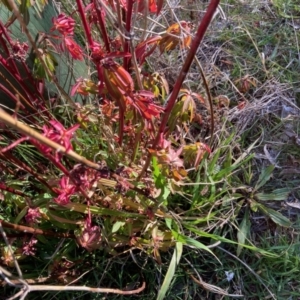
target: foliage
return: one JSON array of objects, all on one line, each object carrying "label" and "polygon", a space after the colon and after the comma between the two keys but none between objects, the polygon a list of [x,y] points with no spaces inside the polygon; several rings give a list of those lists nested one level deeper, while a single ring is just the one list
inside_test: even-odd
[{"label": "foliage", "polygon": [[[271,165],[262,170],[256,182],[251,181],[254,174],[240,171],[251,167],[256,140],[237,154],[238,136],[223,129],[214,140],[214,119],[220,127],[227,123],[215,113],[230,104],[226,97],[212,100],[205,77],[206,94],[190,87],[185,80],[193,62],[199,64],[196,52],[219,4],[219,0],[212,0],[197,29],[187,20],[177,20],[171,24],[161,24],[165,31],[159,32],[154,26],[166,7],[164,1],[93,1],[86,5],[77,0],[75,6],[53,18],[50,32],[41,33],[35,41],[26,28],[30,21],[29,12],[33,9],[41,13],[46,3],[22,1],[17,5],[10,0],[1,1],[16,16],[4,24],[0,21],[1,75],[0,89],[10,101],[1,112],[0,168],[4,172],[0,179],[1,205],[0,229],[5,228],[8,240],[3,248],[1,265],[11,270],[14,265],[20,265],[28,281],[12,281],[12,287],[26,286],[23,296],[43,289],[33,284],[32,279],[42,277],[45,283],[44,290],[68,290],[78,292],[90,292],[128,295],[143,292],[149,280],[143,266],[153,264],[162,271],[164,277],[157,289],[157,299],[166,298],[178,272],[183,272],[204,290],[230,297],[226,284],[219,288],[204,282],[189,262],[187,257],[200,254],[220,269],[222,262],[219,256],[225,253],[219,245],[223,243],[240,257],[249,251],[269,261],[277,259],[281,253],[252,242],[250,217],[260,211],[281,227],[291,227],[290,220],[264,203],[270,200],[283,201],[290,195],[290,188],[280,188],[265,192],[264,187],[272,176],[275,166]],[[138,267],[135,275],[124,272],[128,282],[120,280],[118,288],[89,288],[102,281],[94,268],[113,262],[122,263],[122,258],[129,256]],[[150,61],[186,50],[187,54],[174,84],[162,74],[152,69]],[[70,73],[76,60],[84,63],[89,71],[65,86],[57,80],[57,70],[63,56],[68,57]],[[246,93],[259,84],[254,77],[245,75],[234,81],[240,93]],[[17,21],[27,37],[27,43],[20,43],[11,37],[9,29]],[[190,129],[208,126],[207,135],[196,140],[190,136],[201,134]],[[33,261],[39,271],[25,273],[26,267]],[[4,278],[13,278],[12,274],[1,269]],[[86,273],[93,273],[85,282],[81,279]],[[240,291],[233,291],[236,296],[242,296]],[[55,85],[55,93],[48,88]],[[193,264],[200,263],[193,257]],[[118,280],[111,275],[114,283]]]}]

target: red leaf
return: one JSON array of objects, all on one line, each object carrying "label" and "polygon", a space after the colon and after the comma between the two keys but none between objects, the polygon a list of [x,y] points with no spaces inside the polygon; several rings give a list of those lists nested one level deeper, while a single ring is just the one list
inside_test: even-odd
[{"label": "red leaf", "polygon": [[[155,49],[157,45],[157,43],[163,38],[160,36],[154,36],[142,42],[137,45],[135,50],[136,56],[140,63],[141,64],[144,62],[145,58],[152,54],[152,53]],[[148,46],[149,46],[152,45],[154,46],[147,52],[146,51]]]}]

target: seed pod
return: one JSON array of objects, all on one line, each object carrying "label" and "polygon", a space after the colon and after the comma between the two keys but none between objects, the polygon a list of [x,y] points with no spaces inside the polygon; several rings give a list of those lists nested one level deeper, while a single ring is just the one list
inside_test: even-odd
[{"label": "seed pod", "polygon": [[121,66],[113,61],[109,61],[103,65],[104,70],[103,75],[104,73],[104,80],[108,91],[111,97],[118,102],[119,105],[125,110],[125,104],[126,96],[130,96],[134,89],[134,83],[132,78],[128,72]]}]

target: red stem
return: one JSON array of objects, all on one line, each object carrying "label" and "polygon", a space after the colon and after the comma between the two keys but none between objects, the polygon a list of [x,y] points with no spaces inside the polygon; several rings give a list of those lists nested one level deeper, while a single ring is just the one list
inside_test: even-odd
[{"label": "red stem", "polygon": [[86,192],[83,188],[82,186],[78,185],[71,175],[70,173],[62,163],[56,160],[53,156],[43,152],[40,147],[40,144],[33,139],[31,139],[32,144],[42,153],[58,168],[67,176],[71,179],[71,180],[79,189],[82,194],[87,200],[88,202],[89,198]]},{"label": "red stem", "polygon": [[2,150],[0,150],[0,151],[2,154],[16,147],[16,146],[24,141],[28,140],[28,137],[23,137],[14,142],[9,145],[9,146],[2,148]]},{"label": "red stem", "polygon": [[41,175],[27,165],[26,164],[15,157],[10,153],[8,153],[8,152],[3,155],[4,159],[13,163],[24,170],[31,174],[39,181],[51,191],[54,193],[55,193],[52,187],[43,179]]},{"label": "red stem", "polygon": [[0,189],[4,191],[6,191],[19,196],[26,198],[30,197],[30,196],[20,191],[10,187],[6,186],[4,183],[0,182]]},{"label": "red stem", "polygon": [[18,91],[14,90],[14,88],[12,82],[11,84],[11,88],[15,93],[14,95],[11,91],[6,88],[1,84],[0,83],[0,88],[9,95],[14,102],[18,104],[19,100],[15,94],[18,94],[21,96],[22,100],[26,103],[27,107],[25,107],[23,103],[20,103],[20,107],[28,112],[28,108],[32,109],[32,111],[37,112],[36,108],[27,100],[29,95],[30,95],[30,99],[34,99],[34,100],[38,99],[28,88],[27,84],[24,82],[23,78],[21,78],[19,74],[14,72],[13,68],[8,64],[7,60],[0,56],[0,62],[7,73],[17,81],[19,82],[19,89]]},{"label": "red stem", "polygon": [[176,102],[180,89],[192,63],[195,55],[200,44],[208,27],[217,8],[219,4],[220,0],[211,0],[207,10],[200,24],[196,35],[193,41],[189,52],[175,84],[174,88],[167,105],[165,109],[165,113],[163,116],[159,130],[153,147],[156,147],[159,140],[160,134],[164,132],[170,114]]},{"label": "red stem", "polygon": [[[10,37],[7,33],[7,28],[3,25],[1,21],[0,22],[0,41],[7,54],[7,56],[10,56],[10,53],[7,47],[5,42],[2,37],[2,33],[11,47],[12,45],[11,39]],[[21,62],[25,71],[26,71],[28,78],[33,86],[35,87],[35,81],[25,62],[22,60]],[[12,59],[9,61],[13,69],[13,74],[20,76],[19,70],[16,64],[14,59]]]},{"label": "red stem", "polygon": [[[90,48],[94,45],[94,43],[92,37],[90,28],[87,22],[82,4],[81,0],[76,0],[76,1],[78,8],[78,9],[84,28]],[[103,86],[103,77],[100,65],[98,63],[97,67],[98,79],[100,81],[99,90],[99,95],[101,94]],[[108,39],[105,28],[104,24],[102,24],[104,27],[104,32],[102,32],[105,43],[105,44],[108,43]],[[100,20],[102,20],[101,15],[100,13],[100,19],[98,13],[98,11],[97,14],[97,15],[99,19],[100,26],[101,28],[101,24]],[[96,6],[96,2],[95,4],[96,12],[97,10]],[[109,46],[108,44],[108,48],[109,50]]]},{"label": "red stem", "polygon": [[[127,34],[130,32],[131,28],[131,23],[133,6],[134,0],[127,0],[127,8],[126,19],[125,30],[126,30],[125,35],[127,38]],[[124,112],[120,105],[119,107],[119,117],[120,121],[119,126],[119,145],[121,146],[123,141],[124,127]],[[124,61],[123,65],[124,69],[128,71],[129,73],[129,66],[130,58],[126,56],[125,58],[124,56]],[[130,47],[130,41],[126,39],[125,38],[124,47],[124,52],[128,54]]]},{"label": "red stem", "polygon": [[32,234],[37,234],[41,235],[58,237],[69,238],[75,238],[75,236],[74,234],[66,233],[59,233],[47,230],[44,230],[30,227],[22,225],[19,225],[7,222],[3,220],[0,220],[0,224],[1,223],[3,227],[13,229],[11,230],[19,231]]},{"label": "red stem", "polygon": [[89,46],[92,47],[93,45],[93,41],[89,25],[88,24],[85,15],[83,7],[81,0],[76,0],[77,5],[79,14],[80,14],[81,20],[83,24],[84,30],[86,34]]},{"label": "red stem", "polygon": [[[7,95],[8,96],[14,101],[17,106],[18,100],[18,98],[5,87],[0,83],[0,90],[4,91]],[[20,107],[23,109],[25,109],[25,106],[21,103],[20,102]]]},{"label": "red stem", "polygon": [[[132,0],[127,0],[127,11],[126,18],[125,31],[126,29],[125,36],[127,37],[131,30],[131,21],[132,17],[133,5],[134,1]],[[129,52],[130,48],[130,42],[126,37],[124,45],[124,52],[127,53]],[[129,67],[130,57],[125,57],[123,66],[125,70],[129,71]]]},{"label": "red stem", "polygon": [[[176,102],[180,89],[192,63],[195,55],[200,44],[208,27],[219,4],[220,0],[211,0],[206,12],[198,28],[195,38],[194,38],[186,59],[177,79],[167,105],[165,109],[165,112],[162,118],[159,130],[155,139],[152,146],[152,149],[156,149],[160,139],[160,137],[164,132],[171,112]],[[149,153],[147,159],[139,177],[140,179],[149,166],[152,155]]]},{"label": "red stem", "polygon": [[106,48],[106,50],[109,54],[110,50],[110,46],[108,37],[103,16],[101,13],[101,10],[99,8],[96,0],[94,0],[94,4],[98,19],[101,31],[102,37],[103,40]]},{"label": "red stem", "polygon": [[[4,50],[5,50],[8,56],[10,55],[9,49],[7,47],[5,42],[2,37],[2,33],[3,34],[8,43],[11,45],[11,40],[9,36],[6,31],[7,31],[2,22],[0,20],[0,36],[1,36],[0,40]],[[15,73],[18,74],[19,74],[19,72],[16,65],[14,60],[12,60],[11,63]]]}]

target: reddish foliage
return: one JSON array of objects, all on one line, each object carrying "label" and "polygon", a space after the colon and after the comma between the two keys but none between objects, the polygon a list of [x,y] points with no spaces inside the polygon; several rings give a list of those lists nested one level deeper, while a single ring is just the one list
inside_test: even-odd
[{"label": "reddish foliage", "polygon": [[[77,124],[73,126],[68,129],[65,129],[63,125],[59,122],[55,120],[52,120],[49,122],[52,127],[49,127],[45,125],[43,126],[44,136],[57,143],[66,148],[67,151],[72,150],[72,147],[71,140],[73,137],[74,132],[78,129],[80,125],[78,124]],[[51,153],[52,149],[50,147],[43,145],[41,145],[41,150],[47,154]],[[56,160],[58,161],[61,159],[62,155],[61,153],[57,152],[56,153]]]},{"label": "reddish foliage", "polygon": [[65,176],[63,176],[60,181],[59,184],[59,188],[54,188],[54,191],[59,195],[53,200],[60,205],[65,205],[69,203],[70,199],[70,197],[78,191],[78,190],[77,186],[72,183],[69,177]]},{"label": "reddish foliage", "polygon": [[88,251],[90,252],[94,250],[98,249],[102,247],[102,239],[101,228],[98,226],[92,226],[90,217],[88,217],[81,232],[80,233],[77,237],[77,242],[78,242],[80,246],[84,247]]},{"label": "reddish foliage", "polygon": [[140,91],[135,93],[134,92],[133,98],[127,97],[127,103],[133,106],[142,117],[147,120],[151,120],[154,116],[154,118],[158,118],[163,110],[163,108],[153,102],[154,97],[153,93],[152,93],[148,91]]},{"label": "reddish foliage", "polygon": [[62,49],[66,48],[71,55],[73,59],[78,60],[83,60],[83,52],[79,45],[71,38],[69,37],[65,37],[63,42],[61,45]]},{"label": "reddish foliage", "polygon": [[56,30],[60,32],[63,35],[73,35],[74,33],[75,22],[73,18],[69,17],[64,14],[59,14],[57,18],[54,18],[52,19],[53,25],[52,31]]},{"label": "reddish foliage", "polygon": [[22,252],[23,255],[31,256],[35,256],[36,250],[37,250],[35,246],[35,244],[39,241],[36,238],[32,237],[28,243],[28,241],[24,241],[23,243]]},{"label": "reddish foliage", "polygon": [[39,209],[38,207],[36,208],[29,208],[25,217],[26,222],[30,224],[32,223],[36,223],[41,216],[41,214]]}]

